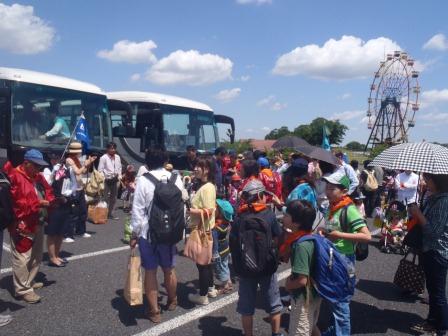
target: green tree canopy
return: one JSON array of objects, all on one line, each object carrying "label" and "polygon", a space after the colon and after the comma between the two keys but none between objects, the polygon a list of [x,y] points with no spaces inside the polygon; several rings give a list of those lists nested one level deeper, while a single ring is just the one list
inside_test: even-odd
[{"label": "green tree canopy", "polygon": [[364,151],[365,145],[362,144],[356,141],[350,141],[345,147],[350,150],[355,151]]},{"label": "green tree canopy", "polygon": [[287,135],[290,135],[291,133],[287,126],[281,126],[283,127],[273,129],[272,131],[265,136],[265,140],[275,140]]}]

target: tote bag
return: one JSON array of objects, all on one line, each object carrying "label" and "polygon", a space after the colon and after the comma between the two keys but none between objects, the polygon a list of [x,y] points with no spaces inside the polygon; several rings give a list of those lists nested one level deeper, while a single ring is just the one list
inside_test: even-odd
[{"label": "tote bag", "polygon": [[213,240],[212,235],[210,231],[205,231],[204,222],[204,210],[201,210],[201,224],[197,227],[192,230],[189,236],[184,249],[184,255],[192,260],[196,263],[200,265],[210,265],[212,258],[212,252]]},{"label": "tote bag", "polygon": [[141,267],[141,261],[140,257],[135,255],[135,249],[131,249],[131,254],[129,258],[127,274],[124,290],[124,297],[127,303],[131,306],[139,305],[143,304],[143,285]]},{"label": "tote bag", "polygon": [[410,291],[417,293],[423,293],[425,286],[425,275],[423,269],[420,265],[416,264],[416,254],[414,254],[412,261],[407,260],[408,252],[400,262],[397,270],[395,275],[393,283],[401,289],[403,290]]}]

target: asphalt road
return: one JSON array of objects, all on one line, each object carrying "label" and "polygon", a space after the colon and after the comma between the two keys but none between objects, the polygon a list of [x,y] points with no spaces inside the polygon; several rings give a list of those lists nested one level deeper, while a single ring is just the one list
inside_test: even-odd
[{"label": "asphalt road", "polygon": [[[45,281],[45,287],[37,291],[43,298],[41,303],[32,305],[14,299],[12,295],[12,278],[10,270],[9,252],[4,251],[0,281],[0,312],[13,314],[14,318],[12,323],[0,329],[0,336],[30,335],[155,335],[171,335],[175,336],[196,335],[230,336],[241,335],[240,318],[235,311],[237,295],[236,291],[228,295],[212,299],[210,305],[203,307],[196,307],[187,300],[188,293],[193,293],[198,284],[196,267],[191,261],[183,257],[178,257],[176,266],[179,282],[178,288],[179,306],[175,312],[163,312],[163,324],[154,325],[145,317],[148,306],[129,307],[122,297],[129,253],[129,249],[122,243],[124,214],[120,212],[121,220],[111,221],[105,225],[96,225],[88,224],[88,231],[92,234],[92,238],[77,238],[74,244],[63,244],[63,255],[71,259],[66,268],[50,268],[44,260],[37,279]],[[376,247],[372,245],[369,258],[357,264],[358,283],[356,293],[351,304],[353,335],[412,335],[409,328],[412,324],[421,322],[429,307],[417,300],[404,299],[391,282],[401,256],[381,253]],[[258,310],[255,316],[254,335],[270,335],[269,324],[263,321],[265,314],[262,310]],[[322,307],[319,325],[322,329],[328,325],[330,316],[327,307]],[[166,300],[166,294],[162,286],[160,292],[162,307]],[[282,325],[286,327],[289,316],[286,310],[282,318]],[[281,277],[288,276],[288,271],[284,265],[279,271]]]}]

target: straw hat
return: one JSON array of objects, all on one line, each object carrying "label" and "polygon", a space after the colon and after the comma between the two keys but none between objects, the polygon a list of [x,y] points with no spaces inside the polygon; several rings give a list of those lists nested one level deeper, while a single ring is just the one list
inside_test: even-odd
[{"label": "straw hat", "polygon": [[78,142],[73,142],[69,145],[68,154],[81,154],[82,152],[82,144]]}]

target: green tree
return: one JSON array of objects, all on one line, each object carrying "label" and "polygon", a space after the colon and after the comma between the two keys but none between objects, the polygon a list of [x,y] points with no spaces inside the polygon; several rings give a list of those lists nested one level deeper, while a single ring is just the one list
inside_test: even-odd
[{"label": "green tree", "polygon": [[365,145],[362,144],[356,141],[351,141],[353,142],[349,142],[345,147],[350,150],[355,151],[364,151]]},{"label": "green tree", "polygon": [[233,150],[237,153],[242,153],[246,151],[252,150],[251,140],[239,140],[237,141],[236,141],[232,144],[229,142],[220,143],[228,150]]},{"label": "green tree", "polygon": [[328,128],[329,132],[329,136],[330,144],[335,145],[339,145],[342,141],[348,128],[347,126],[339,122],[339,120],[334,121],[325,119],[320,117],[315,119],[309,124],[301,125],[294,129],[293,134],[304,139],[311,144],[317,146],[321,146],[323,137],[323,129],[324,125]]},{"label": "green tree", "polygon": [[371,151],[369,155],[369,159],[373,160],[374,158],[380,154],[385,150],[390,147],[389,145],[385,144],[378,144],[380,145],[376,145]]},{"label": "green tree", "polygon": [[284,136],[292,134],[291,133],[287,126],[281,126],[283,127],[273,129],[272,131],[265,136],[265,140],[276,140]]}]

